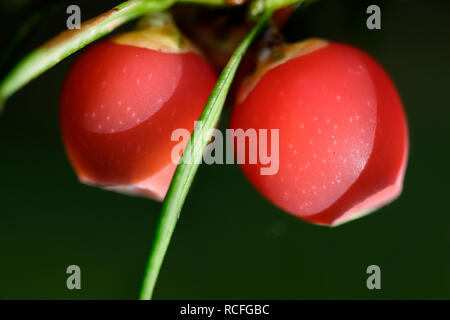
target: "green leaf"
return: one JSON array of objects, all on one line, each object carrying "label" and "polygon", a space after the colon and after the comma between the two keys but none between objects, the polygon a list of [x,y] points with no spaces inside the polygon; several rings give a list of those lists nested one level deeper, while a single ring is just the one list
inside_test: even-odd
[{"label": "green leaf", "polygon": [[[0,84],[0,113],[2,112],[6,101],[10,96],[32,80],[54,66],[62,60],[98,39],[110,33],[118,27],[129,21],[151,12],[166,10],[176,2],[193,3],[208,5],[222,6],[227,4],[226,0],[130,0],[119,5],[99,16],[84,23],[80,30],[69,30],[62,33],[58,36],[30,53],[17,64],[3,80]],[[23,28],[26,31],[27,25],[31,25],[34,21],[28,21]],[[9,54],[6,51],[4,55]]]},{"label": "green leaf", "polygon": [[217,126],[226,97],[239,65],[248,48],[259,32],[264,28],[271,16],[271,10],[267,10],[262,15],[255,26],[235,50],[228,63],[222,72],[215,87],[212,92],[199,119],[203,126],[196,126],[196,127],[186,147],[171,184],[165,199],[159,220],[143,283],[140,299],[151,299],[152,295],[163,260],[178,219],[183,205],[197,170],[205,149],[212,136],[212,130]]},{"label": "green leaf", "polygon": [[250,18],[252,20],[266,10],[270,10],[274,11],[290,5],[299,5],[304,1],[302,0],[253,0],[250,4],[248,13]]},{"label": "green leaf", "polygon": [[52,67],[65,58],[89,44],[107,34],[118,27],[131,20],[150,12],[164,10],[170,7],[176,0],[135,0],[125,2],[119,5],[105,13],[89,21],[85,22],[80,30],[69,30],[64,32],[55,38],[33,51],[17,64],[5,78],[0,85],[0,112],[3,110],[3,106],[5,102],[11,95],[33,79]]}]

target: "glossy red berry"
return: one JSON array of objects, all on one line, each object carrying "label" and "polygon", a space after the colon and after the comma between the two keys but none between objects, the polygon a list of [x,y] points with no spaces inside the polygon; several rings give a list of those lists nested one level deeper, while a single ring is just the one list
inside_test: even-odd
[{"label": "glossy red berry", "polygon": [[279,207],[300,218],[319,224],[336,225],[370,212],[392,201],[401,194],[408,153],[408,136],[406,120],[401,101],[392,81],[380,65],[365,53],[351,46],[314,39],[287,46],[273,53],[271,59],[263,65],[241,86],[231,120],[231,128],[279,129],[279,172],[273,175],[260,175],[260,164],[245,164],[241,166],[245,174],[251,182],[262,194]]},{"label": "glossy red berry", "polygon": [[61,125],[64,143],[71,162],[80,180],[84,182],[119,191],[144,194],[159,200],[163,199],[166,193],[176,166],[171,160],[171,149],[179,142],[171,140],[172,131],[179,128],[185,128],[192,132],[194,125],[194,121],[198,119],[216,81],[215,73],[206,61],[173,29],[167,26],[162,29],[143,29],[95,44],[84,52],[75,63],[68,74],[61,94]]}]

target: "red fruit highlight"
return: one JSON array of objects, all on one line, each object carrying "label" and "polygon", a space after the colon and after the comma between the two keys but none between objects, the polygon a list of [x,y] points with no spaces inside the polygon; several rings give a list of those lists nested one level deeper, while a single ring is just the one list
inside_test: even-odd
[{"label": "red fruit highlight", "polygon": [[179,128],[185,128],[193,132],[194,121],[198,119],[216,81],[215,73],[205,60],[188,46],[179,46],[185,39],[165,33],[141,30],[96,44],[85,51],[72,67],[65,81],[61,97],[61,126],[65,147],[72,164],[80,180],[84,182],[123,192],[143,194],[159,200],[164,198],[176,167],[171,160],[171,150],[179,142],[171,140],[172,131]]},{"label": "red fruit highlight", "polygon": [[262,194],[279,207],[296,216],[314,223],[329,225],[336,225],[368,213],[392,201],[401,194],[408,153],[408,136],[405,116],[399,96],[390,78],[379,64],[362,51],[347,45],[314,39],[282,47],[241,86],[231,120],[231,127],[235,129],[279,129],[280,142],[279,172],[270,176],[260,175],[260,164],[245,164],[241,166],[245,174],[251,182]]}]

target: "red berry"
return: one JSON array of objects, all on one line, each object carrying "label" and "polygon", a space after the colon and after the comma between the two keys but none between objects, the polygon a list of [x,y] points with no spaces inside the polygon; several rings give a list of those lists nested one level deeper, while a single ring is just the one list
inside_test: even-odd
[{"label": "red berry", "polygon": [[241,166],[245,174],[256,188],[273,203],[290,213],[303,219],[319,224],[336,225],[370,212],[392,201],[401,193],[408,152],[408,136],[405,116],[400,98],[392,82],[381,66],[365,53],[351,46],[314,39],[291,45],[287,45],[272,55],[272,60],[261,67],[241,86],[231,120],[231,127],[235,129],[279,129],[279,172],[274,175],[260,175],[261,164],[245,164]]},{"label": "red berry", "polygon": [[130,33],[96,44],[83,53],[73,66],[68,74],[62,91],[61,102],[61,126],[66,150],[78,176],[81,181],[124,192],[139,193],[161,200],[165,196],[176,166],[171,160],[171,150],[179,142],[171,140],[172,131],[178,128],[185,128],[192,132],[194,125],[194,121],[198,119],[216,81],[215,73],[205,60],[196,52],[186,45],[186,40],[171,29],[168,36],[166,27],[163,33],[150,30],[141,30]]}]

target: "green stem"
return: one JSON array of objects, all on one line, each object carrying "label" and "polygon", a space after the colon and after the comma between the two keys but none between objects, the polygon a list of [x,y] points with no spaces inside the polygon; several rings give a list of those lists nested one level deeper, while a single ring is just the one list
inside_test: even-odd
[{"label": "green stem", "polygon": [[271,10],[277,10],[284,7],[294,4],[299,4],[304,1],[302,0],[265,0],[266,5],[266,9],[267,8]]},{"label": "green stem", "polygon": [[55,65],[63,59],[92,42],[109,33],[121,25],[131,20],[150,12],[164,10],[171,6],[176,0],[136,0],[124,2],[104,14],[85,23],[80,30],[68,30],[44,45],[33,51],[17,64],[5,78],[0,85],[0,112],[2,111],[4,102],[14,93],[30,81]]},{"label": "green stem", "polygon": [[255,26],[235,50],[227,65],[222,72],[215,87],[212,92],[198,121],[203,124],[196,127],[185,150],[178,166],[164,202],[147,266],[140,295],[140,299],[144,300],[151,299],[160,269],[183,205],[201,160],[204,151],[212,136],[212,130],[217,126],[226,97],[233,79],[240,63],[243,57],[250,45],[257,35],[264,27],[268,21],[271,15],[272,10],[267,10],[260,18],[258,22]]},{"label": "green stem", "polygon": [[249,17],[252,21],[253,20],[266,10],[269,10],[274,11],[290,5],[294,5],[295,4],[299,5],[304,1],[302,0],[254,0],[250,2],[249,12],[248,10]]},{"label": "green stem", "polygon": [[182,3],[193,3],[205,5],[213,5],[218,6],[223,5],[227,5],[227,4],[226,0],[177,0],[177,2]]},{"label": "green stem", "polygon": [[[193,3],[208,5],[226,5],[226,0],[130,0],[119,5],[104,14],[93,19],[83,24],[81,30],[69,30],[64,32],[49,42],[33,51],[18,63],[7,75],[0,84],[0,114],[3,110],[4,104],[9,97],[29,82],[58,63],[65,58],[89,44],[102,37],[108,34],[118,27],[129,21],[151,12],[166,10],[176,2]],[[29,24],[34,23],[31,20]]]}]

